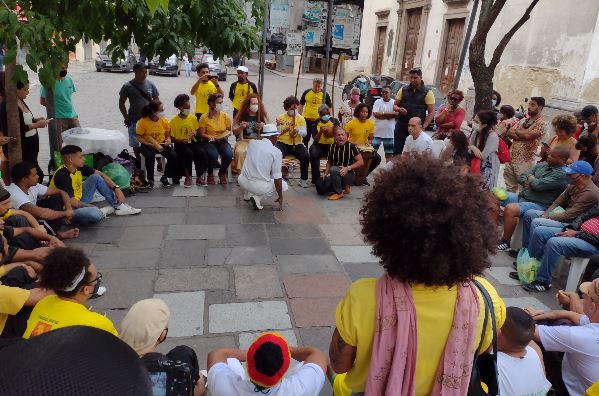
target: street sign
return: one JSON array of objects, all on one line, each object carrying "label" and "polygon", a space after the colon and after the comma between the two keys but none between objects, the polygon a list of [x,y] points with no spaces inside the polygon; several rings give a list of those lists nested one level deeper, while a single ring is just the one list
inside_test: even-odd
[{"label": "street sign", "polygon": [[288,32],[286,40],[287,48],[286,52],[288,56],[300,56],[303,48],[303,38],[302,33],[295,32],[291,33]]}]

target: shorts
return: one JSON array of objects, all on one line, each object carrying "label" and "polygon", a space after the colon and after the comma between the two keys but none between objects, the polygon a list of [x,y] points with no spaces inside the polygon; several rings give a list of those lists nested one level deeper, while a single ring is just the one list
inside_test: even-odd
[{"label": "shorts", "polygon": [[519,198],[518,194],[514,193],[508,192],[508,197],[504,200],[499,203],[503,207],[509,204],[515,203],[519,206],[520,212],[520,217],[522,217],[527,211],[532,210],[539,210],[544,211],[547,207],[539,204],[522,200]]},{"label": "shorts", "polygon": [[372,140],[372,145],[374,148],[377,152],[380,146],[382,142],[383,145],[384,151],[384,153],[388,155],[392,155],[394,152],[394,138],[384,138],[374,137],[373,142]]},{"label": "shorts", "polygon": [[134,123],[132,122],[130,126],[128,128],[129,146],[133,148],[137,148],[141,146],[137,138],[136,129],[136,122]]}]

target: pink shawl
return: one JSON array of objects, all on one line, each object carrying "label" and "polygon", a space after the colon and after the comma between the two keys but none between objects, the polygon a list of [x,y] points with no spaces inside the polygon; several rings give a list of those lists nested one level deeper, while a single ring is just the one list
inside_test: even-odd
[{"label": "pink shawl", "polygon": [[[376,296],[377,300],[377,319],[365,396],[384,395],[409,396],[415,395],[417,347],[418,338],[416,323],[416,312],[410,285],[393,279],[384,274],[377,282]],[[474,283],[470,282],[458,286],[454,317],[450,333],[436,374],[436,378],[431,395],[460,396],[467,394],[474,356],[474,343],[479,311],[478,295]]]}]

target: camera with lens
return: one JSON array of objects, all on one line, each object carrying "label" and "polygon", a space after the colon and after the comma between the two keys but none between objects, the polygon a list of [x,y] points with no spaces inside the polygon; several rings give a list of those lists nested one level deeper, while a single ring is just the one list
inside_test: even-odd
[{"label": "camera with lens", "polygon": [[194,387],[195,386],[192,375],[192,369],[189,364],[170,359],[166,356],[159,353],[147,353],[142,359],[148,372],[152,386],[153,396],[189,396],[193,395]]}]

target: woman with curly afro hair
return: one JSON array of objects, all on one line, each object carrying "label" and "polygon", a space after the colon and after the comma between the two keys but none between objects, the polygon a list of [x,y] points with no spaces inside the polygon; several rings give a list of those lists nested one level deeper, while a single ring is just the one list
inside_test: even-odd
[{"label": "woman with curly afro hair", "polygon": [[82,250],[65,247],[63,248],[56,248],[46,257],[40,276],[39,286],[55,293],[44,298],[37,303],[30,316],[23,338],[27,339],[56,329],[71,326],[86,326],[95,327],[117,335],[117,332],[112,322],[105,316],[91,311],[84,305],[89,299],[98,295],[102,278],[101,274],[91,262]]},{"label": "woman with curly afro hair", "polygon": [[[495,227],[489,215],[488,194],[480,191],[479,176],[459,175],[459,168],[426,156],[397,158],[392,167],[377,174],[371,191],[365,196],[361,214],[362,231],[366,241],[372,245],[373,254],[378,257],[386,273],[378,279],[360,279],[354,283],[336,309],[336,327],[330,345],[331,366],[336,373],[346,373],[345,383],[355,393],[363,392],[367,395],[466,395],[476,349],[485,351],[491,343],[492,329],[489,324],[484,330],[485,302],[474,280],[490,295],[499,328],[505,319],[505,306],[492,285],[480,277],[490,265],[488,256],[495,248]],[[454,378],[460,381],[435,380],[439,378]]]}]

